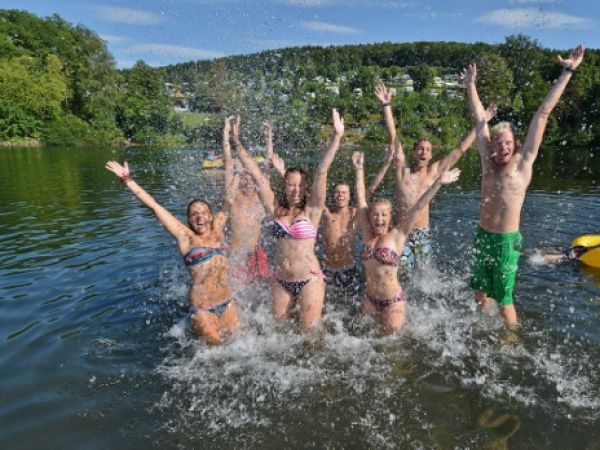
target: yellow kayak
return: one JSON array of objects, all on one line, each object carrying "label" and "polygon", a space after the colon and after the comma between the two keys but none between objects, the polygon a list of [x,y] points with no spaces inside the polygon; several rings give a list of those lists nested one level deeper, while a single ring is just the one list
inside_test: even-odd
[{"label": "yellow kayak", "polygon": [[582,254],[579,259],[583,263],[592,267],[600,268],[600,235],[582,235],[573,240],[572,246],[584,246],[590,248]]},{"label": "yellow kayak", "polygon": [[[223,169],[223,162],[222,155],[214,158],[208,158],[203,161],[202,164],[203,169]],[[254,156],[254,160],[259,164],[264,163],[265,159],[263,155]]]}]

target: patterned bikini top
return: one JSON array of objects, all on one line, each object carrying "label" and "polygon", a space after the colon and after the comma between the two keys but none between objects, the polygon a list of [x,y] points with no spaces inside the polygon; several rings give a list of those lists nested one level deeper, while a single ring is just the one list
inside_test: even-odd
[{"label": "patterned bikini top", "polygon": [[387,247],[371,247],[367,245],[364,245],[361,254],[361,258],[363,262],[365,262],[370,259],[374,259],[383,265],[398,266],[401,255],[397,253],[393,250]]},{"label": "patterned bikini top", "polygon": [[276,219],[273,225],[272,230],[274,238],[278,239],[282,238],[305,239],[313,239],[317,237],[317,228],[307,219],[300,219],[288,226],[280,220]]},{"label": "patterned bikini top", "polygon": [[184,261],[187,266],[192,266],[203,263],[209,260],[216,255],[229,256],[229,252],[230,250],[228,246],[222,243],[219,247],[195,246],[190,249],[184,256]]}]

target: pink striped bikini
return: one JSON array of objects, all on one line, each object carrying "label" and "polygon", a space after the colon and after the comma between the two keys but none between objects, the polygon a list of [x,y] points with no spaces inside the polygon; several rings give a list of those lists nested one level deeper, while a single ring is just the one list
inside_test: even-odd
[{"label": "pink striped bikini", "polygon": [[[273,236],[277,239],[316,239],[317,235],[317,228],[307,219],[301,219],[297,220],[290,225],[288,225],[276,218],[272,228]],[[302,288],[312,280],[325,277],[321,271],[315,271],[311,277],[303,280],[286,280],[275,277],[278,283],[291,295],[296,296],[301,292]]]}]

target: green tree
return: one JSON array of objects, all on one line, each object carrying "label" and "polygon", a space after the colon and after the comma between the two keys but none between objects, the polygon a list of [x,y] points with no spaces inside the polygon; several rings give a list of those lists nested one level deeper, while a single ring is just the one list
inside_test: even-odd
[{"label": "green tree", "polygon": [[157,141],[159,137],[178,131],[180,124],[170,107],[169,101],[164,91],[164,85],[160,74],[142,61],[138,61],[124,76],[126,93],[121,100],[117,109],[117,123],[127,138],[138,142],[153,143]]},{"label": "green tree", "polygon": [[484,105],[495,103],[500,107],[506,107],[512,105],[512,93],[513,75],[504,58],[492,53],[487,53],[482,55],[477,61],[477,85],[478,91]]}]

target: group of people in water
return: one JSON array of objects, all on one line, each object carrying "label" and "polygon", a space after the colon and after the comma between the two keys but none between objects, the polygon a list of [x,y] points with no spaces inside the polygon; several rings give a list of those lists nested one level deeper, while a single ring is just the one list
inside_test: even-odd
[{"label": "group of people in water", "polygon": [[[534,115],[524,142],[520,144],[511,123],[501,122],[489,129],[488,123],[496,114],[495,106],[484,109],[476,89],[477,67],[472,63],[461,73],[476,125],[446,157],[432,163],[432,144],[427,138],[419,139],[414,145],[408,162],[396,131],[391,105],[392,92],[381,83],[374,92],[381,103],[388,136],[387,151],[381,168],[367,189],[365,185],[364,153],[356,151],[352,156],[355,178],[355,206],[350,206],[350,184],[336,184],[333,193],[333,206],[326,207],[327,177],[344,133],[344,122],[336,109],[332,111],[333,134],[310,180],[303,168],[288,166],[274,150],[272,129],[266,122],[262,127],[266,140],[265,163],[262,169],[240,141],[240,117],[229,116],[224,120],[222,143],[225,180],[222,209],[216,213],[205,200],[193,199],[187,207],[187,224],[183,223],[165,209],[132,178],[128,165],[110,161],[106,165],[157,218],[175,239],[192,278],[189,294],[190,320],[197,334],[210,344],[220,344],[239,326],[241,319],[230,277],[248,284],[260,279],[270,284],[273,318],[278,321],[285,321],[295,307],[304,330],[319,324],[324,304],[327,283],[340,287],[357,286],[363,283],[360,269],[355,262],[354,247],[360,233],[363,245],[360,255],[364,269],[364,290],[363,313],[374,316],[385,333],[392,333],[402,327],[406,319],[406,295],[402,285],[416,266],[429,258],[432,244],[429,229],[429,203],[442,186],[457,181],[460,171],[453,167],[475,140],[480,155],[482,176],[480,217],[473,247],[473,272],[470,285],[475,291],[475,301],[484,310],[496,305],[507,326],[516,327],[518,316],[512,299],[521,247],[520,214],[549,116],[583,58],[584,50],[580,44],[566,59],[557,58],[563,70]],[[372,198],[391,164],[395,167],[396,202],[384,198]],[[271,267],[267,253],[260,243],[264,217],[270,217],[274,248]],[[323,268],[314,250],[320,225],[326,250]],[[274,192],[271,181],[272,169],[283,176],[281,196]],[[228,221],[230,232],[226,239],[224,228]]]}]

